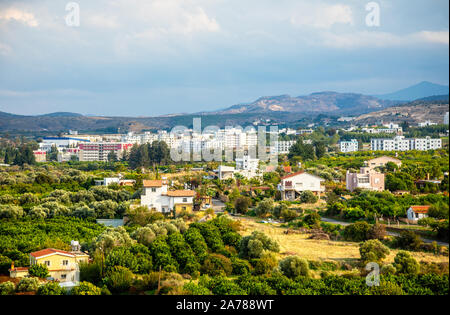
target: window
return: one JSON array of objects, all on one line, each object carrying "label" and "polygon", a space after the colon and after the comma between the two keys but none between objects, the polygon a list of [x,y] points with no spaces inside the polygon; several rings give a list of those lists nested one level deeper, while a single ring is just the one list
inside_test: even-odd
[{"label": "window", "polygon": [[187,198],[183,198],[183,202],[185,203],[189,200]]},{"label": "window", "polygon": [[68,264],[68,260],[63,260],[62,264],[64,265],[62,266],[67,266]]},{"label": "window", "polygon": [[67,275],[66,274],[62,274],[61,277],[61,279],[66,279],[67,277]]},{"label": "window", "polygon": [[44,263],[46,266],[50,266],[50,261],[44,261]]},{"label": "window", "polygon": [[182,210],[185,211],[186,209],[185,205],[184,207],[183,205]]},{"label": "window", "polygon": [[156,192],[156,188],[151,188],[152,193],[153,192]]}]

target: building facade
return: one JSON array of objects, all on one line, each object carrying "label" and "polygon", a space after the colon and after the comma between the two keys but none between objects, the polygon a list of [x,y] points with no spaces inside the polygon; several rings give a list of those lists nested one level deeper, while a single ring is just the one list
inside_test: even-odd
[{"label": "building facade", "polygon": [[295,200],[299,198],[301,193],[305,191],[310,191],[319,197],[325,191],[325,187],[322,184],[325,180],[317,176],[301,171],[281,178],[281,182],[278,186],[278,190],[280,191],[282,200]]},{"label": "building facade", "polygon": [[187,211],[189,212],[193,210],[194,203],[195,191],[189,190],[181,190],[169,191],[168,188],[167,181],[163,180],[146,180],[143,182],[144,188],[143,194],[141,196],[141,206],[149,207],[149,209],[164,213]]},{"label": "building facade", "polygon": [[344,153],[355,152],[357,152],[359,149],[359,144],[357,140],[355,139],[353,139],[349,141],[341,141],[340,144],[340,151]]},{"label": "building facade", "polygon": [[359,173],[352,173],[347,170],[346,179],[346,186],[347,190],[352,191],[352,192],[357,189],[376,191],[381,191],[385,190],[385,175],[381,173],[375,171],[369,167],[362,167]]},{"label": "building facade", "polygon": [[428,137],[421,139],[418,138],[414,139],[407,139],[402,136],[398,136],[392,139],[371,139],[371,151],[400,151],[419,150],[424,151],[428,150],[441,149],[442,147],[442,139],[433,139]]}]

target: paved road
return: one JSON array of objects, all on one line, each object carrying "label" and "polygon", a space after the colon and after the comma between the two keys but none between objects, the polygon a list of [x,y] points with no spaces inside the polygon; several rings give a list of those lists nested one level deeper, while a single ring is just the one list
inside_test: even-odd
[{"label": "paved road", "polygon": [[[339,225],[346,226],[350,225],[352,223],[337,220],[335,219],[330,218],[322,217],[322,221]],[[437,244],[443,246],[449,246],[449,243],[447,243],[435,240],[429,239],[428,239],[421,237],[422,240],[426,243],[431,243],[436,241]],[[387,234],[391,236],[399,236],[399,233],[390,231],[387,231]]]},{"label": "paved road", "polygon": [[218,199],[212,199],[213,206],[212,207],[215,212],[223,212],[223,211],[225,208],[225,203],[224,203]]}]

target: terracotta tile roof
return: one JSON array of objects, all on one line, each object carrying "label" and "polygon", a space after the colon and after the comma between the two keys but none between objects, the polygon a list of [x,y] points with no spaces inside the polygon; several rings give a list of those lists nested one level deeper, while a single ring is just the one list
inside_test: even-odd
[{"label": "terracotta tile roof", "polygon": [[144,180],[143,182],[143,186],[146,187],[162,187],[163,183],[163,181],[161,180]]},{"label": "terracotta tile roof", "polygon": [[30,253],[30,255],[36,258],[37,258],[48,255],[58,253],[66,255],[74,256],[70,252],[59,250],[51,248],[47,248],[42,250]]},{"label": "terracotta tile roof", "polygon": [[193,197],[196,195],[195,191],[189,190],[176,190],[174,191],[169,191],[167,192],[167,196],[172,197]]},{"label": "terracotta tile roof", "polygon": [[262,186],[258,187],[253,187],[249,188],[251,189],[251,191],[257,190],[261,190],[265,191],[266,190],[270,190],[271,188],[267,186]]},{"label": "terracotta tile roof", "polygon": [[304,173],[304,171],[301,171],[291,174],[285,176],[281,178],[281,180],[293,177]]},{"label": "terracotta tile roof", "polygon": [[430,206],[411,206],[411,209],[416,213],[426,214],[430,208]]}]

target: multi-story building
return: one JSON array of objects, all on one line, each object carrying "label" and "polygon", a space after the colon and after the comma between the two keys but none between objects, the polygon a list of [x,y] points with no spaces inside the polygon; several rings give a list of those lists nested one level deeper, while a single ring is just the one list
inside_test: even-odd
[{"label": "multi-story building", "polygon": [[443,123],[445,125],[449,125],[449,112],[446,112],[444,116]]},{"label": "multi-story building", "polygon": [[369,167],[363,167],[360,169],[360,173],[352,173],[347,170],[346,179],[346,187],[349,191],[353,191],[357,189],[360,189],[376,191],[383,191],[385,188],[385,175],[376,171]]},{"label": "multi-story building", "polygon": [[144,188],[143,194],[141,197],[141,206],[149,207],[149,209],[164,213],[188,211],[188,212],[193,210],[195,191],[189,190],[176,190],[172,191],[168,190],[167,180],[144,180],[143,184]]},{"label": "multi-story building", "polygon": [[80,152],[79,157],[80,161],[101,161],[106,162],[108,161],[108,157],[111,152],[114,152],[119,159],[123,157],[124,152],[128,151],[134,144],[123,143],[103,142],[97,142],[95,143],[83,143],[79,145]]},{"label": "multi-story building", "polygon": [[357,152],[359,149],[359,145],[357,140],[355,139],[353,139],[349,141],[341,141],[340,144],[340,151],[344,153],[353,152]]},{"label": "multi-story building", "polygon": [[442,139],[433,139],[429,137],[422,139],[407,139],[402,136],[398,136],[392,139],[371,139],[371,150],[376,151],[400,151],[419,150],[423,151],[428,150],[438,149],[442,148]]},{"label": "multi-story building", "polygon": [[385,167],[388,162],[396,164],[398,168],[400,168],[402,164],[401,160],[399,160],[399,159],[387,156],[383,156],[381,157],[375,158],[364,162],[365,166],[371,168],[369,169],[374,169],[378,167]]},{"label": "multi-story building", "polygon": [[278,153],[281,154],[285,154],[289,153],[290,149],[294,144],[295,146],[296,141],[292,140],[290,141],[278,141],[277,148],[278,146]]},{"label": "multi-story building", "polygon": [[36,163],[37,162],[46,162],[47,155],[46,157],[47,152],[42,150],[35,150],[37,151],[33,151],[33,155],[34,155]]}]

